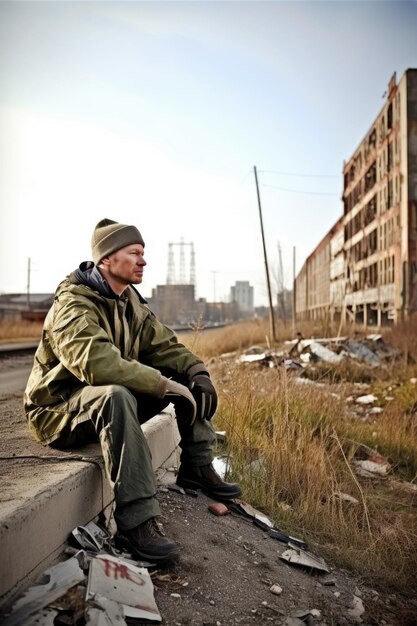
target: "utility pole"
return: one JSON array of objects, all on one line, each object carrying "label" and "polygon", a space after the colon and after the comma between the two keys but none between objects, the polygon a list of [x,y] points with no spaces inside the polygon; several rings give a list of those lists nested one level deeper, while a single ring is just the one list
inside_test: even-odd
[{"label": "utility pole", "polygon": [[296,315],[296,248],[297,247],[293,246],[293,301],[292,312],[293,332],[293,336],[295,337]]},{"label": "utility pole", "polygon": [[281,312],[282,319],[284,323],[286,323],[286,309],[285,304],[284,281],[283,268],[281,246],[278,240],[278,283],[277,287],[278,295],[278,306]]},{"label": "utility pole", "polygon": [[29,311],[30,307],[30,289],[31,269],[31,259],[32,258],[28,257],[27,270],[27,291],[26,296],[27,308]]},{"label": "utility pole", "polygon": [[275,324],[273,306],[271,293],[271,289],[269,272],[265,241],[263,224],[261,204],[259,189],[256,166],[254,166],[254,171],[257,194],[259,212],[261,231],[263,247],[264,259],[268,292],[269,306],[270,328],[271,336],[273,341],[276,341]]}]

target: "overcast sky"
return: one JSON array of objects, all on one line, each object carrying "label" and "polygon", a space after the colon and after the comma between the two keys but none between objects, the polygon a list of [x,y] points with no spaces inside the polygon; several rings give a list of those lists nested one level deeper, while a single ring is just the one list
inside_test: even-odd
[{"label": "overcast sky", "polygon": [[[227,300],[235,280],[249,280],[254,287],[256,304],[265,304],[267,291],[253,166],[258,168],[264,225],[273,289],[278,277],[280,245],[285,284],[291,287],[293,249],[295,245],[297,272],[316,245],[342,214],[342,162],[350,158],[384,103],[383,95],[394,71],[398,81],[407,68],[417,67],[417,2],[311,1],[110,2],[1,1],[0,8],[0,292],[26,291],[28,257],[31,261],[30,292],[53,292],[60,280],[84,260],[91,260],[90,238],[95,225],[103,217],[138,226],[146,243],[147,266],[141,291],[146,298],[155,285],[167,282],[168,243],[194,243],[198,296]],[[180,246],[174,246],[178,273]],[[185,247],[187,273],[190,246]]]}]

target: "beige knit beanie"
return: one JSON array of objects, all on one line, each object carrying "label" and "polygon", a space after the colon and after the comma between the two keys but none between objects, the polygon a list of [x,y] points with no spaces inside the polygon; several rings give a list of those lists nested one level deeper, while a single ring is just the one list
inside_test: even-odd
[{"label": "beige knit beanie", "polygon": [[144,241],[138,229],[132,225],[121,224],[109,219],[105,218],[98,223],[95,228],[92,237],[92,252],[93,260],[96,265],[105,257],[128,245],[138,243],[144,246]]}]

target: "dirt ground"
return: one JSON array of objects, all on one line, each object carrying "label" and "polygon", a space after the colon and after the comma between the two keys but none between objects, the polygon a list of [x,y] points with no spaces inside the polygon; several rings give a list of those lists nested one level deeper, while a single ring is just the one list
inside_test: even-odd
[{"label": "dirt ground", "polygon": [[[181,547],[181,560],[171,570],[167,579],[159,579],[160,572],[154,573],[155,597],[165,624],[172,626],[186,625],[201,626],[243,624],[321,624],[334,625],[363,623],[368,624],[397,624],[402,626],[416,624],[417,604],[395,595],[379,595],[376,590],[364,586],[358,578],[343,570],[334,568],[327,562],[329,574],[316,574],[285,562],[279,558],[288,548],[287,544],[275,540],[249,520],[235,514],[218,517],[207,510],[211,500],[201,494],[196,498],[169,491],[160,494],[164,531]],[[270,590],[275,584],[283,590],[279,596]]]},{"label": "dirt ground", "polygon": [[[161,483],[158,495],[161,505],[162,515],[160,521],[166,535],[177,542],[181,550],[181,557],[178,563],[168,569],[152,571],[152,577],[155,588],[155,599],[165,626],[210,626],[274,624],[290,626],[300,624],[347,625],[360,623],[374,625],[411,626],[417,624],[417,600],[380,592],[366,586],[356,575],[334,567],[327,561],[329,574],[318,574],[287,563],[279,557],[288,549],[288,545],[270,537],[250,521],[234,513],[219,518],[209,511],[208,506],[212,501],[202,494],[194,497],[169,490],[168,482],[175,480],[172,471],[160,475]],[[23,413],[21,394],[13,393],[0,395],[0,456],[50,453],[30,438]],[[7,498],[8,473],[26,473],[25,462],[3,460],[0,465],[2,481],[3,501]],[[273,585],[282,589],[278,595],[272,591]],[[317,550],[311,549],[319,557]]]}]

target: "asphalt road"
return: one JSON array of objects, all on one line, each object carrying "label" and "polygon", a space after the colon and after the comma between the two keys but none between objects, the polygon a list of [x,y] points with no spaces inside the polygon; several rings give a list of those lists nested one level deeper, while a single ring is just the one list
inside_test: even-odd
[{"label": "asphalt road", "polygon": [[0,395],[3,395],[16,393],[23,392],[25,388],[30,372],[30,367],[27,366],[22,368],[16,368],[10,371],[0,371]]},{"label": "asphalt road", "polygon": [[10,349],[4,345],[0,351],[0,396],[8,395],[12,394],[23,393],[33,363],[34,351],[29,348],[25,350],[17,349],[19,350]]}]

